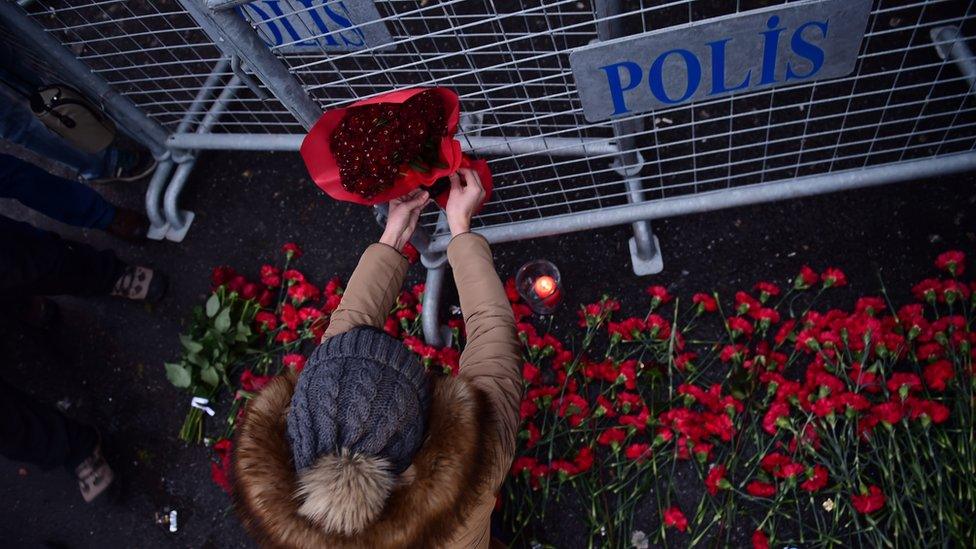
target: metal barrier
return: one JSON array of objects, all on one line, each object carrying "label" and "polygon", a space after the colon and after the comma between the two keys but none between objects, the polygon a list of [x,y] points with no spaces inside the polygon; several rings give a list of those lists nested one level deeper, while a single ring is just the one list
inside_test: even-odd
[{"label": "metal barrier", "polygon": [[[570,63],[570,52],[590,44],[795,2],[762,0],[699,1],[541,0],[533,3],[508,0],[182,0],[177,3],[106,0],[39,0],[22,7],[0,2],[0,21],[40,46],[38,53],[103,102],[124,128],[155,151],[163,162],[146,195],[155,235],[180,240],[193,219],[176,205],[197,151],[204,149],[297,150],[305,131],[321,111],[403,86],[441,85],[458,91],[463,115],[459,139],[473,155],[487,158],[497,185],[494,198],[474,220],[474,228],[494,243],[627,223],[633,224],[632,257],[638,275],[661,271],[663,261],[648,221],[667,216],[944,174],[976,167],[973,88],[976,83],[976,62],[963,37],[976,35],[973,2],[962,0],[875,0],[852,74],[842,77],[760,89],[675,105],[595,123],[586,120]],[[441,211],[425,211],[416,242],[429,269],[425,332],[436,343],[436,308],[449,235]]]}]

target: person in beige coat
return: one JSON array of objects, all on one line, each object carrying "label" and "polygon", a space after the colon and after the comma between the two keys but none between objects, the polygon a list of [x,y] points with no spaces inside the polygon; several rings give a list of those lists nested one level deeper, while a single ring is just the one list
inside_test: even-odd
[{"label": "person in beige coat", "polygon": [[399,253],[414,231],[421,210],[430,198],[421,190],[391,203],[386,228],[380,241],[365,250],[319,347],[313,352],[300,376],[290,373],[277,377],[252,400],[239,427],[234,460],[233,479],[237,509],[247,530],[261,546],[306,548],[317,547],[460,547],[483,548],[491,546],[490,519],[497,495],[514,456],[522,386],[520,375],[521,354],[512,312],[485,239],[470,231],[470,218],[485,194],[476,173],[464,169],[451,177],[451,192],[445,213],[453,236],[447,251],[458,289],[467,335],[457,377],[425,374],[417,358],[381,329],[402,286],[409,262]]}]

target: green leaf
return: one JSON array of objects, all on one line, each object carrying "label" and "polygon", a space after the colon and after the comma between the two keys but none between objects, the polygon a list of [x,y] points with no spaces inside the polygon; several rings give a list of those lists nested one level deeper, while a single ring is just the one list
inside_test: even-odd
[{"label": "green leaf", "polygon": [[219,313],[214,322],[214,326],[218,332],[224,333],[231,327],[230,308],[225,308]]},{"label": "green leaf", "polygon": [[188,335],[180,334],[179,337],[181,343],[188,353],[192,354],[199,353],[203,349],[203,345],[189,337]]},{"label": "green leaf", "polygon": [[191,353],[187,355],[186,360],[191,363],[202,368],[205,368],[209,366],[209,362],[207,358],[196,353]]},{"label": "green leaf", "polygon": [[201,379],[208,385],[212,387],[216,387],[219,382],[219,377],[218,373],[215,368],[211,367],[206,367],[201,372]]},{"label": "green leaf", "polygon": [[187,388],[191,383],[191,375],[182,365],[173,363],[165,363],[166,376],[173,385],[178,388]]},{"label": "green leaf", "polygon": [[206,303],[206,313],[208,318],[213,318],[217,313],[220,307],[220,299],[216,293],[214,293],[209,298]]}]

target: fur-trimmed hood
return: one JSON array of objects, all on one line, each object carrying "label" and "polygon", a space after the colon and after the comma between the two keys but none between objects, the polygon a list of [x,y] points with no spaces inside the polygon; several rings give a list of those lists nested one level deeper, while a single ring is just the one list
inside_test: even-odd
[{"label": "fur-trimmed hood", "polygon": [[457,378],[435,376],[431,383],[432,396],[425,440],[404,475],[392,477],[381,460],[343,454],[323,456],[299,477],[294,468],[287,436],[286,419],[297,377],[291,373],[274,378],[248,405],[246,416],[239,427],[234,457],[233,480],[236,505],[244,525],[260,545],[270,547],[434,547],[450,541],[486,488],[493,468],[496,442],[489,439],[496,430],[490,428],[491,410],[483,393]]}]

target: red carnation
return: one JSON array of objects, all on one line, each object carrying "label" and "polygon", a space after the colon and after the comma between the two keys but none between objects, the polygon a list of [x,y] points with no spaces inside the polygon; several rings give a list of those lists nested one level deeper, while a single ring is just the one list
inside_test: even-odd
[{"label": "red carnation", "polygon": [[222,439],[213,444],[212,448],[217,461],[211,461],[211,477],[214,483],[223,489],[228,494],[232,494],[232,487],[229,480],[229,476],[232,464],[232,450],[233,444],[230,439]]},{"label": "red carnation", "polygon": [[800,488],[809,492],[815,492],[823,488],[828,483],[828,472],[826,468],[818,464],[813,466],[812,470],[808,475],[808,479],[800,483]]},{"label": "red carnation", "polygon": [[776,494],[776,486],[772,484],[758,481],[752,481],[746,485],[746,492],[755,497],[760,497],[769,498]]},{"label": "red carnation", "polygon": [[409,264],[415,264],[420,258],[420,254],[418,250],[408,241],[403,248],[402,253],[408,260]]},{"label": "red carnation", "polygon": [[635,443],[627,446],[624,453],[627,459],[633,461],[642,461],[646,459],[650,456],[650,445],[645,443]]},{"label": "red carnation", "polygon": [[294,353],[283,355],[282,360],[283,365],[293,370],[296,374],[302,371],[306,363],[306,359],[303,355]]},{"label": "red carnation", "polygon": [[922,389],[921,381],[918,376],[913,373],[906,373],[901,372],[892,374],[890,378],[887,382],[887,386],[890,392],[898,394],[904,398],[909,392],[916,392]]},{"label": "red carnation", "polygon": [[703,293],[695,293],[692,298],[692,302],[697,305],[698,313],[700,314],[704,312],[715,312],[718,308],[717,301],[710,295]]},{"label": "red carnation", "polygon": [[861,495],[851,495],[852,504],[857,511],[863,514],[870,514],[880,509],[885,505],[886,497],[882,492],[879,487],[875,485],[871,485],[866,491],[862,491]]},{"label": "red carnation", "polygon": [[751,337],[753,333],[753,325],[747,320],[740,316],[727,318],[727,328],[731,331],[733,340],[737,338],[741,335],[747,338]]},{"label": "red carnation", "polygon": [[281,249],[285,254],[287,259],[296,259],[302,256],[302,250],[296,243],[290,242],[284,244]]},{"label": "red carnation", "polygon": [[839,269],[831,267],[825,270],[821,275],[821,279],[825,288],[836,287],[841,287],[847,285],[847,279],[845,274]]},{"label": "red carnation", "polygon": [[728,489],[731,485],[726,478],[727,472],[726,465],[718,464],[711,467],[705,479],[706,490],[713,496],[717,495],[719,489]]},{"label": "red carnation", "polygon": [[927,386],[931,389],[937,391],[945,391],[948,381],[954,377],[953,365],[948,360],[938,360],[925,366],[922,375]]},{"label": "red carnation", "polygon": [[937,296],[941,294],[942,284],[938,279],[925,279],[913,286],[912,291],[913,294],[917,300],[931,303],[935,303],[937,299]]},{"label": "red carnation", "polygon": [[289,283],[304,282],[305,280],[304,274],[295,269],[289,269],[284,271],[282,275],[284,279],[289,281]]},{"label": "red carnation", "polygon": [[945,270],[955,277],[962,275],[964,271],[965,254],[961,251],[955,250],[950,250],[939,255],[935,261],[935,265],[938,269]]},{"label": "red carnation", "polygon": [[582,473],[588,470],[592,467],[594,460],[593,450],[589,447],[582,447],[579,451],[574,459],[574,463],[578,472]]},{"label": "red carnation", "polygon": [[808,266],[804,265],[801,269],[800,272],[794,280],[794,288],[800,290],[809,288],[819,280],[819,277],[815,271]]},{"label": "red carnation", "polygon": [[524,362],[522,369],[522,376],[524,381],[530,384],[535,383],[539,378],[540,373],[540,369],[536,366],[528,362]]},{"label": "red carnation", "polygon": [[255,375],[249,370],[244,370],[240,377],[240,385],[243,390],[249,392],[257,392],[264,388],[273,378],[273,376],[263,376]]},{"label": "red carnation", "polygon": [[752,535],[751,540],[753,549],[769,549],[770,545],[769,540],[765,533],[761,530],[756,529]]},{"label": "red carnation", "polygon": [[254,322],[257,332],[272,331],[278,327],[278,319],[273,313],[266,311],[259,311],[255,316]]},{"label": "red carnation", "polygon": [[647,288],[645,291],[651,298],[651,307],[652,309],[662,304],[669,302],[672,298],[665,287],[659,285],[655,285]]},{"label": "red carnation", "polygon": [[903,418],[904,412],[902,405],[897,402],[886,402],[884,403],[875,405],[872,409],[873,415],[879,420],[889,425],[897,424]]},{"label": "red carnation", "polygon": [[601,445],[614,447],[616,449],[626,438],[627,434],[624,428],[614,427],[605,430],[598,436],[597,441]]},{"label": "red carnation", "polygon": [[281,285],[281,274],[280,269],[270,265],[264,264],[260,269],[260,277],[262,284],[270,288],[275,288]]},{"label": "red carnation", "polygon": [[213,269],[211,276],[212,287],[216,288],[227,283],[236,276],[236,272],[232,267],[226,266],[218,266]]},{"label": "red carnation", "polygon": [[682,532],[687,531],[688,523],[687,519],[680,509],[676,506],[672,506],[664,511],[663,515],[664,523],[667,526],[673,527]]},{"label": "red carnation", "polygon": [[780,288],[776,285],[770,282],[761,281],[754,286],[754,290],[760,293],[760,300],[763,304],[771,297],[777,297],[780,293]]},{"label": "red carnation", "polygon": [[275,336],[275,341],[279,343],[286,344],[296,341],[298,339],[298,335],[294,331],[288,330],[282,330]]}]

